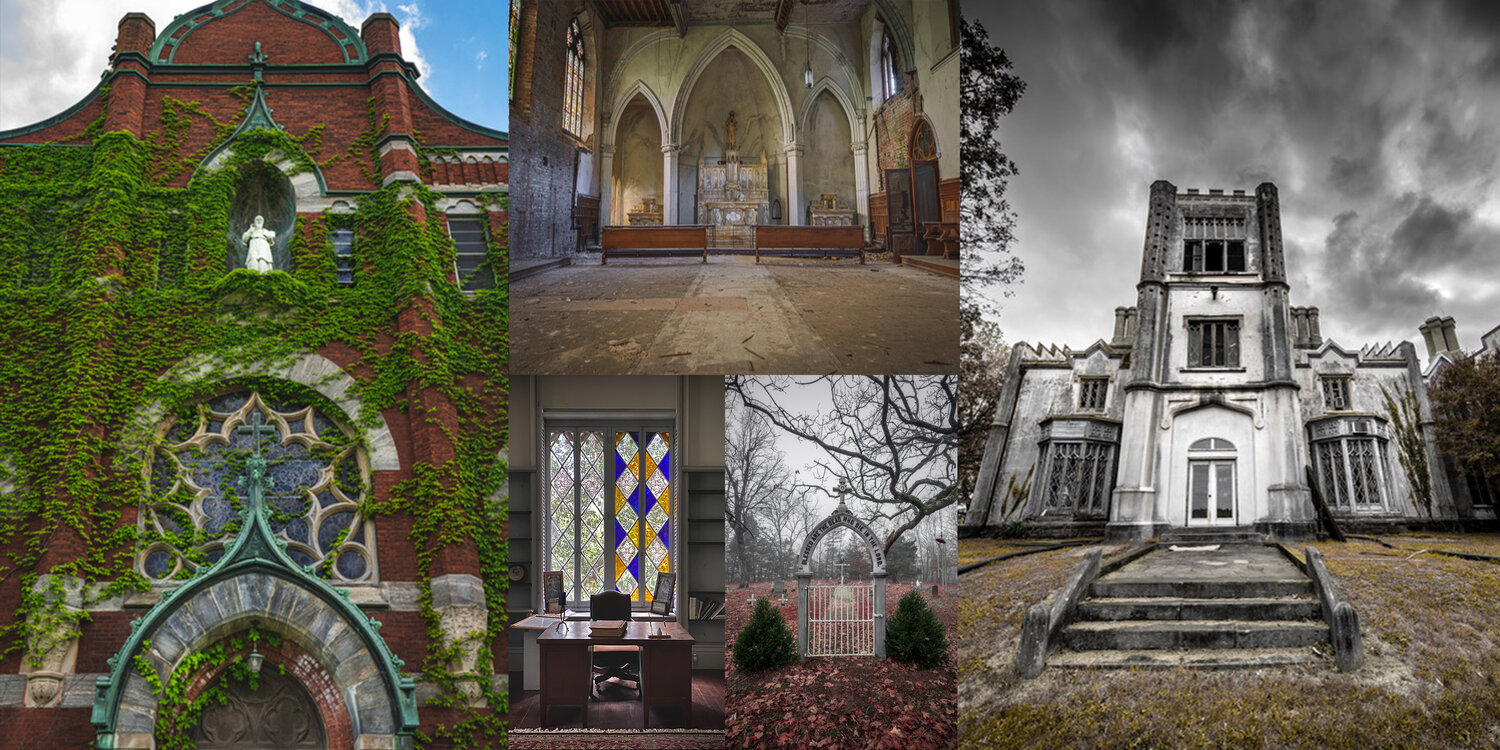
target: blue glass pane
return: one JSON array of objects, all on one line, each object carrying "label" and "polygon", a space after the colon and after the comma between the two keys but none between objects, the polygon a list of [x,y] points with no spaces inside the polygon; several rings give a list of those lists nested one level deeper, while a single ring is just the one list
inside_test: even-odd
[{"label": "blue glass pane", "polygon": [[191,528],[191,519],[187,512],[174,505],[157,506],[155,515],[157,520],[164,531],[168,533],[184,533]]},{"label": "blue glass pane", "polygon": [[151,578],[160,579],[168,575],[172,567],[172,556],[164,550],[154,550],[147,555],[143,566],[146,574]]},{"label": "blue glass pane", "polygon": [[341,512],[330,515],[322,523],[318,532],[318,547],[325,555],[329,552],[339,534],[351,525],[354,515],[350,512]]},{"label": "blue glass pane", "polygon": [[208,550],[205,554],[205,558],[209,565],[219,561],[224,555],[226,551],[222,548],[215,548]]},{"label": "blue glass pane", "polygon": [[339,463],[337,470],[337,480],[339,488],[347,495],[353,498],[359,495],[362,485],[362,481],[357,460],[352,450],[345,459]]},{"label": "blue glass pane", "polygon": [[206,425],[205,432],[210,433],[221,433],[223,426],[223,420],[213,419],[208,419]]},{"label": "blue glass pane", "polygon": [[308,459],[274,463],[268,467],[268,475],[272,481],[272,490],[278,493],[291,493],[309,489],[317,484],[322,464],[314,460]]},{"label": "blue glass pane", "polygon": [[306,417],[300,417],[293,419],[287,419],[287,429],[290,434],[307,434],[308,430],[306,424]]},{"label": "blue glass pane", "polygon": [[305,495],[280,495],[266,498],[267,503],[271,510],[270,524],[273,532],[280,532],[284,530],[291,519],[303,517],[307,514],[309,503]]},{"label": "blue glass pane", "polygon": [[152,469],[152,489],[159,495],[165,495],[171,488],[176,478],[176,467],[170,459],[163,453],[158,453],[155,458]]},{"label": "blue glass pane", "polygon": [[187,440],[195,434],[198,424],[198,419],[195,417],[177,421],[168,431],[165,440],[168,444],[176,444]]},{"label": "blue glass pane", "polygon": [[285,530],[285,534],[290,540],[306,543],[309,541],[308,537],[309,529],[308,522],[304,519],[299,518],[293,520],[286,524]]},{"label": "blue glass pane", "polygon": [[357,579],[365,575],[367,569],[367,565],[364,559],[359,553],[352,551],[347,551],[339,555],[336,564],[337,569],[340,575],[347,579]]},{"label": "blue glass pane", "polygon": [[233,413],[242,407],[249,401],[250,393],[246,391],[240,391],[219,396],[209,401],[208,405],[211,410],[222,413]]},{"label": "blue glass pane", "polygon": [[234,518],[235,511],[229,500],[222,496],[209,496],[203,500],[203,511],[206,518],[205,527],[208,532],[213,535],[219,534],[227,523]]},{"label": "blue glass pane", "polygon": [[295,549],[289,549],[288,553],[291,558],[299,564],[305,566],[315,564],[313,558],[303,551]]},{"label": "blue glass pane", "polygon": [[317,494],[318,503],[320,507],[328,507],[338,502],[337,498],[329,491],[326,490]]},{"label": "blue glass pane", "polygon": [[332,421],[315,411],[313,414],[313,425],[314,431],[318,436],[326,438],[339,432],[336,426]]}]

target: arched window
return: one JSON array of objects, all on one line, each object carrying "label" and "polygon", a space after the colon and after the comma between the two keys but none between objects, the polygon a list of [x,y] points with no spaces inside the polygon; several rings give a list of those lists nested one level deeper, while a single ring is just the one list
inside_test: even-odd
[{"label": "arched window", "polygon": [[883,99],[888,99],[898,93],[900,89],[900,81],[895,42],[888,31],[883,36],[881,50],[881,70],[884,95]]},{"label": "arched window", "polygon": [[583,103],[585,59],[582,33],[576,17],[570,22],[567,33],[567,62],[564,105],[564,127],[571,134],[581,137],[583,133]]},{"label": "arched window", "polygon": [[519,36],[519,26],[522,0],[510,0],[509,37],[509,96],[512,101],[515,96],[515,66]]},{"label": "arched window", "polygon": [[263,423],[273,426],[277,434],[263,449],[272,483],[266,497],[273,532],[288,543],[287,554],[302,565],[318,565],[318,573],[340,584],[374,581],[374,529],[358,505],[368,492],[368,461],[356,438],[316,406],[297,399],[263,397],[258,391],[238,390],[209,399],[167,427],[147,466],[147,505],[142,509],[145,543],[137,569],[153,582],[167,581],[183,570],[192,571],[198,558],[209,564],[219,559],[237,531],[244,502],[238,482],[253,448],[250,435],[237,430],[259,412]]}]

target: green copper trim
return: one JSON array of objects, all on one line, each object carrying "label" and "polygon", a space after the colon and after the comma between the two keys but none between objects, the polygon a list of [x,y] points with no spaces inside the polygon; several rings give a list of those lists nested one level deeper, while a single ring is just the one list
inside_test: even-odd
[{"label": "green copper trim", "polygon": [[163,593],[161,600],[144,615],[131,623],[131,632],[121,650],[108,660],[110,674],[98,678],[90,722],[95,726],[101,748],[112,747],[120,704],[135,655],[149,636],[155,633],[174,612],[216,583],[251,573],[263,573],[304,589],[329,605],[357,635],[375,661],[390,703],[397,715],[393,717],[397,736],[410,736],[418,724],[414,679],[400,675],[404,662],[395,656],[379,633],[381,623],[366,615],[350,600],[348,590],[338,588],[314,574],[314,566],[301,566],[286,553],[287,543],[277,539],[269,524],[264,494],[271,482],[267,475],[267,463],[261,451],[261,439],[266,433],[275,434],[275,428],[262,423],[259,411],[254,411],[252,424],[238,426],[237,431],[251,435],[255,451],[246,461],[247,473],[237,481],[249,496],[242,516],[245,521],[222,559],[210,566],[200,566],[189,581]]},{"label": "green copper trim", "polygon": [[[318,28],[339,44],[346,63],[363,65],[368,59],[368,53],[359,33],[337,16],[297,0],[218,0],[178,16],[158,36],[150,49],[149,58],[154,64],[171,64],[182,41],[198,28],[234,13],[255,2],[262,2],[288,16]],[[211,17],[199,21],[205,14]]]}]

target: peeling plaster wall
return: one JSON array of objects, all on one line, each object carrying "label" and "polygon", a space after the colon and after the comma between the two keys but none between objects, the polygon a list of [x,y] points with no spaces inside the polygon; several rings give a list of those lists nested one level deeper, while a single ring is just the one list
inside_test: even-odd
[{"label": "peeling plaster wall", "polygon": [[822,193],[835,193],[841,203],[851,207],[855,206],[853,155],[850,150],[850,126],[841,106],[827,91],[820,93],[814,102],[802,136],[806,149],[801,167],[802,177],[802,192],[804,201],[816,204]]},{"label": "peeling plaster wall", "polygon": [[768,182],[771,201],[780,200],[785,217],[786,203],[785,174],[782,150],[785,141],[779,109],[766,78],[745,54],[736,49],[726,49],[709,64],[697,80],[686,104],[680,129],[681,149],[678,167],[678,224],[694,223],[698,174],[697,163],[701,155],[707,163],[716,163],[725,152],[725,122],[731,109],[736,113],[738,147],[742,164],[759,165],[763,148],[769,161]]},{"label": "peeling plaster wall", "polygon": [[619,123],[615,138],[614,185],[612,192],[615,198],[611,205],[610,224],[628,224],[627,212],[634,210],[645,197],[663,201],[665,197],[662,180],[664,165],[661,147],[661,130],[654,109],[638,95],[619,117]]}]

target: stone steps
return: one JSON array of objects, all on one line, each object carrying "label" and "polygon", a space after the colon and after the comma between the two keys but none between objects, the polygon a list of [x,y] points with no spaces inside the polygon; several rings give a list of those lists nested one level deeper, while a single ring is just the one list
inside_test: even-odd
[{"label": "stone steps", "polygon": [[1250,527],[1178,528],[1169,529],[1161,534],[1160,540],[1163,545],[1200,546],[1214,544],[1260,544],[1266,536]]},{"label": "stone steps", "polygon": [[1226,650],[1220,649],[1196,649],[1147,651],[1135,650],[1103,650],[1060,652],[1048,659],[1048,666],[1069,669],[1164,669],[1179,668],[1202,669],[1246,669],[1314,664],[1321,660],[1312,648],[1269,648]]},{"label": "stone steps", "polygon": [[1220,581],[1208,580],[1193,580],[1179,581],[1123,578],[1096,580],[1090,587],[1089,596],[1096,598],[1120,598],[1165,597],[1198,599],[1217,598],[1252,598],[1312,596],[1312,585],[1310,579],[1277,579]]},{"label": "stone steps", "polygon": [[1079,620],[1098,621],[1116,621],[1139,620],[1153,621],[1192,620],[1279,620],[1317,618],[1320,610],[1319,602],[1314,599],[1291,597],[1261,598],[1219,598],[1123,597],[1090,599],[1080,603],[1078,614]]},{"label": "stone steps", "polygon": [[1321,605],[1308,578],[1275,550],[1258,544],[1226,544],[1215,550],[1173,551],[1163,546],[1094,581],[1075,611],[1074,619],[1058,636],[1059,651],[1049,657],[1047,664],[1070,668],[1252,668],[1314,662],[1317,657],[1311,646],[1330,642],[1330,628],[1321,618]]},{"label": "stone steps", "polygon": [[1220,649],[1281,648],[1305,646],[1330,640],[1327,624],[1311,621],[1182,620],[1178,621],[1160,621],[1076,622],[1064,629],[1062,636],[1062,646],[1078,650],[1169,649]]}]

